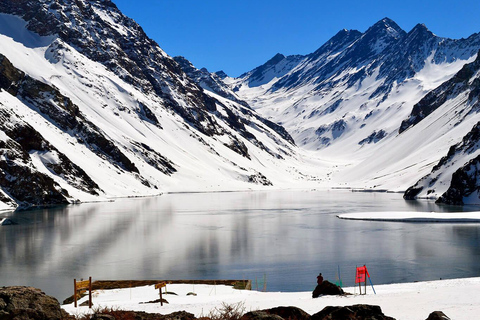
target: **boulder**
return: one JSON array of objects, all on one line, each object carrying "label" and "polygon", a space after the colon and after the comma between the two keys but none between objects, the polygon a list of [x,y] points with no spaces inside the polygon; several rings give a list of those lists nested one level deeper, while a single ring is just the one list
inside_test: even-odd
[{"label": "boulder", "polygon": [[341,295],[345,294],[345,293],[342,288],[328,281],[323,281],[319,286],[318,284],[312,294],[312,297],[315,298],[319,297],[321,295]]},{"label": "boulder", "polygon": [[[152,320],[196,320],[194,315],[185,311],[180,311],[165,315],[160,314],[156,313],[149,313],[142,311],[131,311],[113,310],[107,314],[98,314],[93,316],[90,320],[113,320],[117,319]],[[112,319],[110,317],[110,316],[114,318]]]},{"label": "boulder", "polygon": [[245,314],[239,319],[242,320],[283,320],[285,319],[280,316],[275,314],[268,313],[268,312],[264,310],[259,310],[261,311],[252,311]]},{"label": "boulder", "polygon": [[426,320],[449,320],[451,319],[447,316],[441,311],[435,311],[431,313]]},{"label": "boulder", "polygon": [[57,299],[47,295],[39,289],[31,287],[17,286],[10,287],[4,287],[0,288],[0,319],[5,320],[57,320],[66,319],[68,316],[61,308]]},{"label": "boulder", "polygon": [[106,314],[96,313],[89,319],[92,320],[115,320],[115,317],[112,315]]},{"label": "boulder", "polygon": [[271,308],[273,309],[263,310],[270,314],[278,315],[284,319],[293,320],[308,320],[310,319],[310,315],[303,310],[297,307],[289,306],[290,307],[280,306],[282,307]]},{"label": "boulder", "polygon": [[365,305],[353,305],[351,306],[340,307],[336,306],[327,306],[321,311],[311,316],[311,320],[395,320],[394,318],[384,315],[379,306]]},{"label": "boulder", "polygon": [[157,319],[166,320],[193,320],[197,318],[191,313],[184,311],[179,311],[163,316]]}]

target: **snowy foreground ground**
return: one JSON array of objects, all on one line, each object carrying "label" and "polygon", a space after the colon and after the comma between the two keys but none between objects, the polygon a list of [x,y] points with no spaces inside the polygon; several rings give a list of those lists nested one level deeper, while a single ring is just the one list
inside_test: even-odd
[{"label": "snowy foreground ground", "polygon": [[[376,295],[371,287],[367,287],[367,295],[358,295],[358,288],[343,288],[346,292],[354,294],[347,296],[323,296],[312,300],[311,292],[262,292],[242,290],[236,290],[231,287],[226,286],[174,284],[167,286],[168,292],[173,292],[178,295],[167,294],[162,296],[170,303],[160,307],[160,303],[148,304],[139,304],[143,302],[153,301],[159,298],[158,291],[152,286],[137,287],[133,288],[95,291],[93,295],[94,307],[100,308],[105,307],[127,310],[142,311],[165,314],[184,310],[198,316],[207,315],[215,308],[220,308],[223,303],[231,304],[243,303],[245,307],[245,312],[281,306],[296,306],[311,314],[317,313],[326,306],[343,306],[361,304],[380,305],[384,314],[399,319],[426,319],[431,312],[438,310],[442,311],[452,319],[478,319],[480,314],[480,278],[468,278],[464,279],[444,280],[401,284],[379,285],[375,286]],[[88,307],[80,307],[76,308],[71,304],[62,307],[71,314],[80,314],[90,312]],[[196,296],[186,294],[190,292],[195,292]],[[86,301],[87,297],[83,297],[80,302]]]}]

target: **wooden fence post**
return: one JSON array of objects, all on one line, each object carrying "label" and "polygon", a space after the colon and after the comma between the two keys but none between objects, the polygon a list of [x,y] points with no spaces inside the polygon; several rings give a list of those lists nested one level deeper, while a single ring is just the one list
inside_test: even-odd
[{"label": "wooden fence post", "polygon": [[74,279],[74,306],[76,309],[77,305],[77,292],[76,279]]},{"label": "wooden fence post", "polygon": [[92,306],[92,279],[90,275],[89,280],[89,307],[91,310]]}]

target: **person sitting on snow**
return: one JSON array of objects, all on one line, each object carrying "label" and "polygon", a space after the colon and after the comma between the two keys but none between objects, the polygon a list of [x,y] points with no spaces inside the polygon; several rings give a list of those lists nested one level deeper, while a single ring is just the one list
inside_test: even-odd
[{"label": "person sitting on snow", "polygon": [[321,273],[317,276],[317,284],[320,285],[323,283],[323,277]]}]

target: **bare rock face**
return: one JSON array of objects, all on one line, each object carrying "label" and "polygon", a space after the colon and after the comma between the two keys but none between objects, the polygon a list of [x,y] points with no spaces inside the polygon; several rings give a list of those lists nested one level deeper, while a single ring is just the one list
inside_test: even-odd
[{"label": "bare rock face", "polygon": [[57,320],[65,319],[68,317],[60,307],[59,302],[54,298],[47,295],[39,289],[28,287],[14,286],[12,287],[4,287],[0,288],[0,319],[5,320],[27,320],[31,319],[40,320]]},{"label": "bare rock face", "polygon": [[351,305],[353,306],[337,307],[339,306],[334,307],[330,306],[326,307],[318,313],[312,315],[311,320],[395,320],[394,318],[384,315],[379,306],[365,305]]}]

